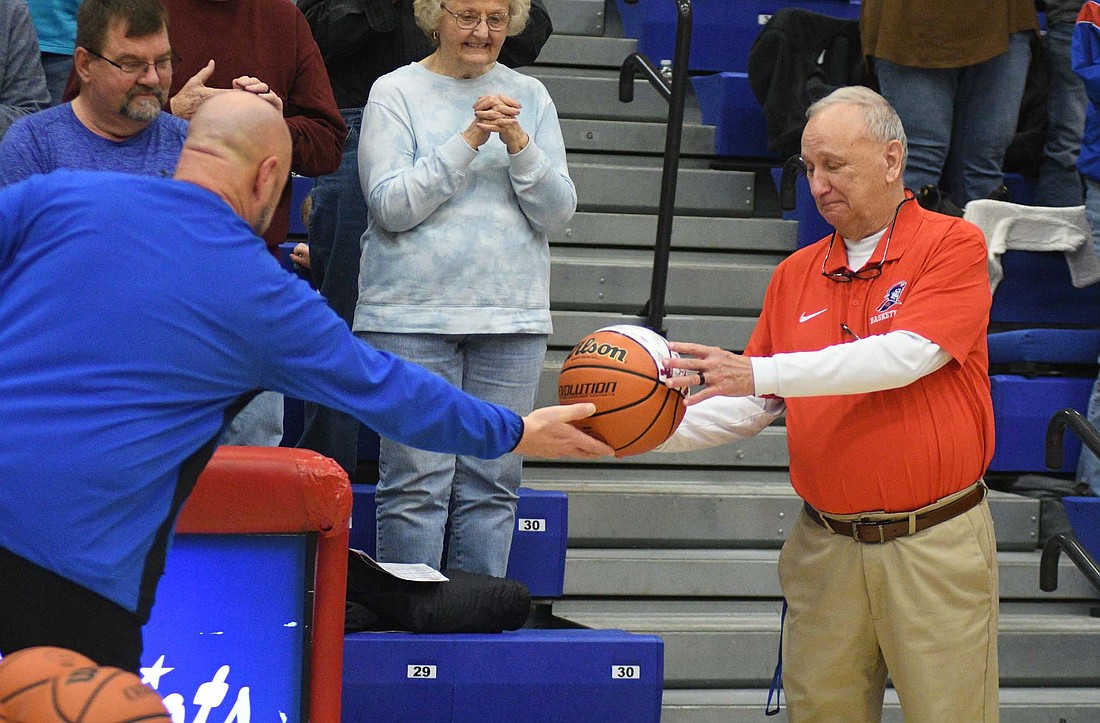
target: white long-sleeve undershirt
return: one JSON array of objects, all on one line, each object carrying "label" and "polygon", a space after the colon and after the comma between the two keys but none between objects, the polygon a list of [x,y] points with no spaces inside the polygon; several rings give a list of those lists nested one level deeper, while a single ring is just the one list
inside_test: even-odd
[{"label": "white long-sleeve undershirt", "polygon": [[865,393],[903,387],[942,367],[951,360],[951,356],[938,345],[913,332],[899,330],[813,351],[777,354],[770,357],[754,357],[750,359],[754,376],[755,396],[736,397],[716,396],[689,407],[676,433],[656,451],[675,452],[705,448],[755,435],[785,411],[785,398]]},{"label": "white long-sleeve undershirt", "polygon": [[950,360],[950,355],[936,344],[913,332],[900,330],[827,347],[817,351],[787,353],[751,358],[756,395],[776,395],[784,398],[863,393],[902,387],[940,368]]}]

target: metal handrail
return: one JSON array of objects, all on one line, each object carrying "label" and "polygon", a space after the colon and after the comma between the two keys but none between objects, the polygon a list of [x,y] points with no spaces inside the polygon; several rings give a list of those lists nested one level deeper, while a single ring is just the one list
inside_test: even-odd
[{"label": "metal handrail", "polygon": [[645,55],[638,53],[632,53],[623,61],[620,71],[618,96],[621,102],[630,103],[634,98],[634,79],[639,76],[647,80],[664,99],[670,102],[672,97],[671,81],[665,79]]},{"label": "metal handrail", "polygon": [[1063,465],[1063,447],[1064,429],[1068,426],[1075,432],[1089,450],[1100,458],[1100,432],[1088,421],[1086,417],[1076,410],[1071,408],[1065,408],[1055,413],[1050,420],[1047,427],[1045,441],[1045,463],[1048,468],[1054,470],[1060,469]]},{"label": "metal handrail", "polygon": [[1040,589],[1046,592],[1052,592],[1058,588],[1058,561],[1060,553],[1064,550],[1067,556],[1072,560],[1098,592],[1100,594],[1100,568],[1092,557],[1072,534],[1058,533],[1050,538],[1044,545],[1040,563]]},{"label": "metal handrail", "polygon": [[[621,102],[631,102],[633,98],[633,82],[637,73],[646,79],[669,104],[661,188],[658,210],[657,228],[650,296],[645,308],[646,326],[665,336],[664,322],[669,258],[672,232],[690,50],[692,19],[691,0],[674,0],[677,7],[677,25],[671,82],[667,82],[644,55],[634,52],[624,60],[620,73],[619,96]],[[629,4],[635,4],[638,0],[624,0]]]},{"label": "metal handrail", "polygon": [[[1044,545],[1040,565],[1040,589],[1047,592],[1056,591],[1058,583],[1058,560],[1060,552],[1064,550],[1069,558],[1081,571],[1100,594],[1100,569],[1094,559],[1073,534],[1060,533],[1051,537]],[[1065,408],[1055,413],[1048,424],[1046,432],[1045,462],[1048,468],[1056,470],[1061,468],[1064,460],[1063,453],[1064,429],[1068,426],[1079,436],[1085,446],[1095,454],[1100,457],[1100,434],[1084,415],[1072,408]]]},{"label": "metal handrail", "polygon": [[799,173],[805,174],[807,169],[800,154],[794,154],[785,161],[781,173],[779,187],[779,200],[781,210],[786,212],[795,210],[797,204],[797,182]]}]

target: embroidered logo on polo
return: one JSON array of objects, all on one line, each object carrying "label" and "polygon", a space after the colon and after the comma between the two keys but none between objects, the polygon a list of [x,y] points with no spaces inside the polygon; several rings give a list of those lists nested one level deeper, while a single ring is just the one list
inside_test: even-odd
[{"label": "embroidered logo on polo", "polygon": [[869,323],[873,324],[891,317],[896,314],[896,309],[892,307],[901,305],[901,297],[903,292],[907,285],[907,282],[903,280],[898,282],[888,289],[884,296],[883,300],[876,309],[876,314],[869,319]]}]

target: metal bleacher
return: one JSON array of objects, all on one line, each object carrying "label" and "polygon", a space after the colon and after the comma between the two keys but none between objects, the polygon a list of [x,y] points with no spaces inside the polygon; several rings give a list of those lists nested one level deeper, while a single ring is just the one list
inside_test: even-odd
[{"label": "metal bleacher", "polygon": [[[777,424],[752,440],[694,454],[649,454],[595,464],[528,461],[524,474],[525,487],[566,492],[570,503],[564,596],[553,601],[553,615],[581,625],[659,635],[665,642],[663,719],[667,723],[762,722],[779,640],[781,597],[775,568],[779,549],[801,506],[789,483],[785,430]],[[644,80],[636,80],[633,103],[618,101],[618,67],[638,44],[626,36],[616,0],[545,0],[556,28],[536,64],[523,71],[542,80],[555,100],[567,144],[570,171],[578,189],[579,209],[571,224],[551,237],[552,265],[551,301],[555,326],[540,387],[539,405],[556,403],[557,373],[567,351],[584,335],[609,323],[643,323],[650,282],[668,104]],[[798,223],[781,218],[769,170],[781,162],[774,158],[714,158],[714,127],[702,125],[698,104],[689,96],[685,115],[665,317],[669,337],[742,350],[755,322],[772,269],[797,246]],[[994,491],[990,501],[996,524],[1001,583],[1001,719],[1011,723],[1100,721],[1100,619],[1088,615],[1097,593],[1068,559],[1061,561],[1059,589],[1050,593],[1039,590],[1039,500]],[[896,695],[888,691],[884,721],[901,721]]]}]

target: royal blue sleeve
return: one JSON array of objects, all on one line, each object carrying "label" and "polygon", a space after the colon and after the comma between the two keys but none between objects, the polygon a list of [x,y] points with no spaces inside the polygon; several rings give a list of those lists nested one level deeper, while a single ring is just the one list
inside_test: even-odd
[{"label": "royal blue sleeve", "polygon": [[276,278],[261,282],[271,288],[271,299],[259,301],[255,308],[269,310],[261,324],[267,344],[264,386],[296,398],[312,401],[349,413],[381,435],[407,445],[431,451],[495,458],[513,450],[524,430],[521,418],[509,409],[474,398],[420,366],[374,348],[353,335],[342,320],[303,282],[275,267]]}]

